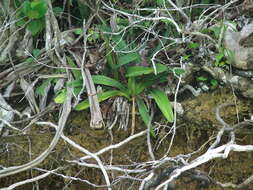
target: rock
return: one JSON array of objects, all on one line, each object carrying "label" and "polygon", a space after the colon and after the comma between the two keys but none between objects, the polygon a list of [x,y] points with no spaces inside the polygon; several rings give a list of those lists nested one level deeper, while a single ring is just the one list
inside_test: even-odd
[{"label": "rock", "polygon": [[230,84],[234,86],[233,87],[241,93],[244,97],[249,98],[253,98],[253,83],[252,79],[242,78],[244,77],[238,76],[232,76],[230,80]]},{"label": "rock", "polygon": [[253,54],[252,56],[253,48],[253,23],[247,25],[245,25],[241,31],[237,32],[233,31],[229,26],[224,35],[224,44],[226,49],[231,51],[232,53],[233,51],[232,56],[228,54],[229,59],[233,59],[231,61],[232,66],[239,69],[246,70],[253,70]]}]

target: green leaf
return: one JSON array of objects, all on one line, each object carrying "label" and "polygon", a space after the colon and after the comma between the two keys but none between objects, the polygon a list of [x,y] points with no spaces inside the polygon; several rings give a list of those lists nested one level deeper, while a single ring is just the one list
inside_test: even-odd
[{"label": "green leaf", "polygon": [[130,66],[132,67],[127,67],[126,76],[127,77],[134,77],[143,75],[153,73],[153,69],[152,67],[136,66]]},{"label": "green leaf", "polygon": [[28,58],[24,61],[27,63],[31,63],[35,60],[31,57]]},{"label": "green leaf", "polygon": [[[47,4],[46,0],[33,0],[35,1],[31,2],[31,7],[33,12],[38,12],[32,16],[34,17],[30,17],[32,19],[37,19],[42,17],[46,14],[47,10]],[[27,15],[29,16],[29,14]]]},{"label": "green leaf", "polygon": [[225,55],[224,54],[224,50],[225,49],[221,48],[220,47],[219,52],[215,57],[215,65],[218,66],[219,64],[219,63]]},{"label": "green leaf", "polygon": [[215,26],[210,29],[214,32],[215,37],[218,39],[221,31],[221,27],[220,26],[218,27],[219,26]]},{"label": "green leaf", "polygon": [[30,10],[27,15],[30,19],[36,19],[40,17],[39,12],[35,10]]},{"label": "green leaf", "polygon": [[165,117],[169,122],[173,122],[173,113],[171,104],[167,96],[163,91],[156,89],[152,89],[150,92],[152,97],[154,98],[156,103],[161,111]]},{"label": "green leaf", "polygon": [[218,81],[214,79],[213,79],[210,81],[212,88],[216,88],[218,85]]},{"label": "green leaf", "polygon": [[83,85],[83,80],[77,79],[79,80],[75,80],[69,81],[67,82],[67,86],[74,87],[82,87]]},{"label": "green leaf", "polygon": [[94,75],[93,74],[92,79],[95,84],[99,84],[113,87],[118,88],[120,90],[124,91],[126,90],[125,86],[121,84],[121,83],[116,80],[106,76],[102,75]]},{"label": "green leaf", "polygon": [[43,96],[45,95],[45,90],[49,85],[50,87],[52,79],[45,79],[47,80],[43,80],[42,84],[36,88],[35,93]]},{"label": "green leaf", "polygon": [[164,4],[164,0],[156,0],[157,5],[159,6],[163,6]]},{"label": "green leaf", "polygon": [[73,87],[73,92],[75,96],[78,96],[82,89],[82,87],[75,87],[74,89]]},{"label": "green leaf", "polygon": [[199,81],[207,81],[209,79],[207,77],[199,76],[201,77],[197,77],[196,80]]},{"label": "green leaf", "polygon": [[[77,79],[82,79],[82,75],[80,70],[76,69],[73,69],[71,70],[76,80]],[[66,56],[67,60],[67,62],[70,66],[74,68],[78,68],[74,62],[73,59],[70,58],[72,57]]]},{"label": "green leaf", "polygon": [[78,28],[74,30],[74,33],[78,35],[83,34],[84,31],[82,30],[84,29]]},{"label": "green leaf", "polygon": [[[154,73],[154,71],[153,67],[136,66],[130,66],[132,67],[127,67],[126,76],[127,77],[133,77],[145,75],[152,73]],[[157,73],[159,73],[164,72],[168,70],[167,66],[162,64],[158,64],[154,65],[156,66]]]},{"label": "green leaf", "polygon": [[137,53],[131,53],[124,55],[120,56],[118,60],[118,64],[117,67],[119,67],[126,64],[136,61],[140,61],[140,55]]},{"label": "green leaf", "polygon": [[63,13],[63,9],[60,7],[54,7],[53,10],[54,14],[56,17],[61,15]]},{"label": "green leaf", "polygon": [[160,73],[167,71],[168,71],[168,67],[166,65],[162,64],[155,64],[157,72],[157,74]]},{"label": "green leaf", "polygon": [[24,1],[22,9],[22,11],[27,17],[29,13],[32,9],[31,6],[31,3],[27,0],[25,1]]},{"label": "green leaf", "polygon": [[128,80],[128,89],[129,93],[133,96],[134,95],[136,95],[136,90],[137,92],[136,85],[136,81],[134,77],[129,77]]},{"label": "green leaf", "polygon": [[40,49],[34,49],[32,50],[32,54],[36,59],[38,57],[40,53]]},{"label": "green leaf", "polygon": [[59,94],[54,98],[55,103],[61,104],[64,103],[66,96],[67,92],[66,89],[62,89],[64,90],[61,90]]},{"label": "green leaf", "polygon": [[114,35],[116,36],[112,36],[112,38],[111,38],[114,43],[115,44],[113,44],[116,51],[128,51],[130,50],[126,42],[125,41],[124,39],[123,41],[123,36],[121,35]]},{"label": "green leaf", "polygon": [[185,61],[189,60],[189,59],[191,55],[184,55],[186,56],[182,56],[182,60]]},{"label": "green leaf", "polygon": [[[128,95],[123,93],[123,92],[116,90],[110,90],[112,91],[101,92],[103,93],[98,93],[98,101],[100,102],[108,99],[112,97],[119,96],[123,96],[129,98]],[[89,101],[88,99],[83,101],[77,105],[76,106],[74,109],[78,111],[86,109],[91,105],[89,105]]]},{"label": "green leaf", "polygon": [[27,26],[27,29],[33,34],[31,35],[35,35],[42,31],[45,25],[45,21],[43,17],[42,19],[34,19],[29,22]]},{"label": "green leaf", "polygon": [[16,25],[21,27],[27,23],[27,18],[23,18],[18,16],[18,22],[17,20]]},{"label": "green leaf", "polygon": [[81,17],[82,20],[85,19],[87,20],[89,17],[91,12],[90,8],[86,5],[85,1],[80,1],[78,0],[77,3],[78,3],[78,7]]},{"label": "green leaf", "polygon": [[154,137],[155,137],[155,133],[153,127],[152,129],[151,125],[149,126],[150,122],[150,118],[147,107],[146,106],[143,100],[139,98],[137,98],[137,103],[140,115],[143,121],[147,127],[151,127],[150,128],[150,134]]},{"label": "green leaf", "polygon": [[179,76],[187,71],[183,70],[185,69],[178,68],[177,68],[173,69],[173,70],[175,74],[175,75]]},{"label": "green leaf", "polygon": [[200,46],[199,43],[192,43],[188,44],[188,47],[191,49],[195,49],[199,47]]}]

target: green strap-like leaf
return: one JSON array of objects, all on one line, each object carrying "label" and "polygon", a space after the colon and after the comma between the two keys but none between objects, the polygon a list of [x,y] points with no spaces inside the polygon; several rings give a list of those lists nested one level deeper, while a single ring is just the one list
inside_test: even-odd
[{"label": "green strap-like leaf", "polygon": [[121,84],[121,83],[116,80],[106,76],[102,75],[94,75],[93,74],[92,79],[95,84],[98,84],[105,85],[117,88],[120,90],[124,91],[126,90],[125,86]]},{"label": "green strap-like leaf", "polygon": [[149,123],[150,123],[150,118],[147,107],[146,106],[143,100],[139,98],[137,98],[137,103],[140,115],[143,121],[148,128],[149,126],[150,125],[150,134],[154,137],[155,137],[155,133],[153,128],[151,126]]},{"label": "green strap-like leaf", "polygon": [[152,67],[136,66],[130,66],[132,67],[128,67],[127,70],[126,77],[134,77],[144,75],[149,74],[153,72],[153,68]]},{"label": "green strap-like leaf", "polygon": [[[135,77],[145,75],[152,73],[154,73],[154,71],[153,67],[136,66],[132,66],[127,68],[126,77]],[[167,71],[168,69],[166,65],[160,64],[156,64],[155,67],[156,65],[157,74],[163,72]]]},{"label": "green strap-like leaf", "polygon": [[59,94],[54,98],[55,103],[62,104],[64,103],[66,96],[67,92],[66,89],[64,89],[59,92],[61,93],[57,93]]},{"label": "green strap-like leaf", "polygon": [[[129,99],[128,95],[120,91],[116,90],[113,90],[104,92],[98,94],[98,101],[100,102],[108,99],[112,97],[119,96],[123,96],[128,98]],[[74,109],[79,111],[82,110],[86,109],[90,106],[89,103],[88,99],[87,99],[83,101],[77,105],[76,106]]]},{"label": "green strap-like leaf", "polygon": [[125,55],[119,56],[118,64],[117,67],[119,67],[126,64],[130,63],[134,61],[140,61],[140,55],[138,53],[134,52],[135,53],[129,53]]},{"label": "green strap-like leaf", "polygon": [[[76,69],[77,70],[73,69],[72,71],[75,78],[76,79],[82,79],[82,75],[80,70]],[[76,68],[77,68],[77,66],[74,62],[72,58],[68,56],[66,56],[67,60],[67,62],[71,67]]]},{"label": "green strap-like leaf", "polygon": [[173,122],[173,113],[171,104],[167,96],[163,91],[156,89],[152,89],[150,92],[152,97],[154,98],[156,103],[161,111],[165,117],[169,122]]}]

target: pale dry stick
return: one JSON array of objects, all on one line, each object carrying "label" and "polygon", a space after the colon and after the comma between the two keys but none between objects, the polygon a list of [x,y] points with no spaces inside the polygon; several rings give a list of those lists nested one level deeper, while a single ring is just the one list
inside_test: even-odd
[{"label": "pale dry stick", "polygon": [[[66,185],[62,188],[62,190],[66,190],[67,189],[68,190],[69,188],[68,187],[73,181],[73,179],[69,179],[67,183],[68,184],[64,184]],[[83,168],[76,173],[75,174],[73,178],[77,178],[77,176],[86,171],[83,171],[86,169],[84,168]]]},{"label": "pale dry stick", "polygon": [[0,117],[0,121],[4,123],[5,125],[11,129],[21,132],[22,130],[19,129],[10,124],[9,122],[1,118]]},{"label": "pale dry stick", "polygon": [[0,188],[0,190],[11,190],[23,185],[34,182],[38,182],[37,181],[47,177],[48,176],[52,174],[52,172],[58,171],[58,170],[62,168],[57,168],[57,169],[50,171],[47,172],[41,175],[34,177],[33,178],[18,182],[13,184],[8,187]]},{"label": "pale dry stick", "polygon": [[[223,6],[221,6],[221,7],[216,9],[208,15],[206,16],[205,14],[205,18],[202,20],[200,25],[202,25],[215,14],[221,9],[223,9],[224,10],[230,6],[234,3],[238,2],[240,0],[233,0]],[[215,17],[215,16],[211,19],[212,21]]]},{"label": "pale dry stick", "polygon": [[135,120],[136,113],[135,109],[136,111],[135,107],[136,108],[135,102],[136,98],[134,95],[132,98],[132,112],[131,110],[132,114],[131,131],[131,136],[134,134],[135,130],[135,123],[136,121],[135,122],[136,118]]},{"label": "pale dry stick", "polygon": [[[100,109],[96,91],[95,86],[90,73],[89,69],[85,68],[84,63],[82,63],[80,56],[71,51],[69,51],[73,56],[77,64],[81,67],[82,75],[84,77],[85,85],[87,90],[87,94],[89,99],[90,108],[91,116],[90,127],[95,128],[102,128],[104,124],[103,122],[101,110]],[[81,94],[80,92],[79,94]]]},{"label": "pale dry stick", "polygon": [[[89,151],[76,143],[67,137],[63,134],[61,134],[61,138],[71,145],[76,148],[80,151],[90,156],[96,160],[104,176],[108,189],[109,190],[111,190],[111,185],[109,177],[104,167],[102,162],[99,157]],[[56,129],[57,129],[57,125],[54,124],[50,122],[37,122],[37,124],[42,125],[48,125],[55,128]]]},{"label": "pale dry stick", "polygon": [[167,0],[176,10],[177,11],[185,18],[187,22],[187,26],[190,26],[191,22],[190,18],[184,13],[181,7],[179,7],[170,0]]},{"label": "pale dry stick", "polygon": [[151,180],[155,174],[153,173],[155,172],[151,172],[148,176],[143,179],[140,186],[138,190],[143,190],[147,182]]},{"label": "pale dry stick", "polygon": [[152,125],[152,121],[154,116],[154,112],[152,108],[152,105],[151,108],[151,113],[149,118],[151,119],[148,121],[147,132],[147,144],[149,153],[151,160],[153,160],[154,162],[155,158],[155,157],[152,147],[150,134]]},{"label": "pale dry stick", "polygon": [[162,16],[160,17],[144,17],[139,15],[127,13],[126,12],[115,9],[109,6],[103,1],[101,1],[105,7],[113,12],[115,12],[119,13],[128,17],[138,18],[141,20],[135,21],[128,26],[121,30],[121,31],[117,32],[110,33],[108,34],[118,35],[122,33],[122,32],[123,31],[132,26],[140,22],[145,21],[154,21],[163,20],[161,19],[167,20],[173,24],[176,28],[179,34],[182,30],[181,29],[177,23],[176,24],[175,20],[167,17]]},{"label": "pale dry stick", "polygon": [[[215,5],[209,7],[202,12],[198,18],[199,21],[201,21],[203,16],[204,17],[205,17],[207,12],[210,12],[212,10],[210,9],[215,9],[215,10],[223,6],[219,4],[215,4]],[[202,25],[204,22],[201,22]]]},{"label": "pale dry stick", "polygon": [[157,70],[155,64],[155,58],[158,54],[159,53],[164,50],[167,50],[165,49],[177,43],[173,42],[165,46],[159,50],[154,53],[151,59],[152,64],[154,71],[155,74],[157,74]]},{"label": "pale dry stick", "polygon": [[[175,93],[174,98],[174,120],[173,125],[172,127],[173,131],[171,139],[168,150],[166,152],[165,157],[166,155],[166,158],[169,153],[173,144],[174,139],[176,134],[176,128],[177,122],[176,124],[177,118],[177,111],[176,113],[177,107],[177,95],[179,91],[180,83],[181,85],[182,76],[179,76],[178,78],[178,82],[177,84]],[[182,56],[180,59],[181,68],[183,68],[182,61]]]},{"label": "pale dry stick", "polygon": [[55,171],[51,171],[44,169],[39,168],[35,168],[36,170],[44,172],[49,172],[51,174],[62,177],[64,179],[75,181],[84,182],[82,183],[87,183],[87,184],[97,188],[107,187],[104,185],[98,185],[94,184],[87,180],[86,180],[76,177],[69,176],[58,173]]},{"label": "pale dry stick", "polygon": [[71,101],[72,97],[71,90],[68,86],[67,88],[67,93],[65,101],[63,105],[62,112],[60,118],[58,122],[58,127],[56,131],[56,133],[52,141],[47,149],[43,153],[33,160],[32,161],[22,165],[18,166],[14,166],[10,167],[0,170],[0,178],[1,178],[15,174],[29,169],[34,167],[40,163],[50,154],[57,144],[59,140],[63,130],[69,114],[71,110]]},{"label": "pale dry stick", "polygon": [[[140,11],[160,11],[158,12],[167,11],[177,11],[177,9],[175,8],[138,8],[135,10]],[[181,7],[182,10],[196,8],[200,8],[210,6],[220,6],[216,4],[195,4],[193,5],[192,5]]]},{"label": "pale dry stick", "polygon": [[[108,146],[102,149],[95,153],[92,153],[97,156],[102,154],[113,149],[114,149],[118,148],[131,141],[135,139],[136,138],[140,137],[146,134],[147,132],[147,130],[143,130],[145,131],[142,131],[138,133],[131,136],[130,136],[122,141],[116,144]],[[92,158],[91,156],[85,156],[81,158],[78,160],[82,161]]]},{"label": "pale dry stick", "polygon": [[158,186],[157,186],[155,190],[159,190],[160,189],[175,179],[184,172],[197,167],[207,162],[216,158],[219,158],[226,159],[231,151],[240,152],[246,152],[253,151],[253,145],[242,145],[232,144],[228,143],[228,144],[223,145],[214,149],[209,150],[204,154],[198,157],[191,162],[187,165],[180,168],[174,170],[171,175],[169,179],[165,181]]},{"label": "pale dry stick", "polygon": [[[89,27],[93,19],[97,13],[92,16],[89,19],[87,23],[86,24],[84,19],[83,22],[83,28],[84,40],[83,38],[84,51],[82,56],[81,67],[81,71],[84,83],[83,84],[81,92],[83,92],[84,88],[84,84],[86,86],[88,97],[89,102],[90,106],[90,111],[91,115],[90,126],[92,128],[101,128],[105,125],[104,124],[100,107],[95,86],[91,76],[90,71],[89,69],[85,67],[85,62],[87,50],[87,37],[88,39],[87,32]],[[78,98],[80,97],[81,93],[79,93]]]},{"label": "pale dry stick", "polygon": [[[132,173],[133,174],[137,174],[142,173],[148,171],[145,169],[126,169],[124,165],[122,168],[120,167],[109,165],[105,165],[103,166],[105,170],[112,171],[122,172],[126,174],[126,173],[128,174]],[[95,168],[100,169],[100,166],[96,164],[92,164],[84,162],[79,162],[75,160],[73,161],[68,161],[68,160],[66,161],[72,164],[76,164],[80,166],[83,166],[91,168]]]},{"label": "pale dry stick", "polygon": [[[2,32],[1,35],[0,40],[2,40],[2,37],[3,39],[5,33],[3,32],[6,30],[12,26],[10,25],[13,25],[17,22],[25,18],[23,16],[22,18],[12,21],[11,21],[4,26],[2,27],[0,27],[0,32]],[[17,34],[18,32],[25,28],[25,27],[30,21],[30,20],[28,21],[21,27],[17,30],[14,31],[16,32],[11,33],[11,36],[8,36],[10,37]],[[9,39],[10,38],[7,38],[5,41],[1,41],[0,49],[2,48]],[[10,17],[5,17],[8,18]],[[3,24],[2,22],[1,24]],[[5,29],[2,29],[3,28]]]},{"label": "pale dry stick", "polygon": [[234,144],[235,138],[234,132],[232,131],[231,131],[230,136],[231,137],[230,141],[226,144],[216,148],[214,148],[218,145],[225,130],[231,130],[230,126],[226,123],[224,121],[220,116],[220,109],[225,106],[229,106],[232,104],[222,104],[216,108],[216,118],[222,125],[223,126],[216,137],[216,139],[207,151],[206,153],[192,161],[191,163],[185,166],[184,166],[180,169],[176,169],[172,174],[170,178],[163,183],[159,185],[156,189],[158,189],[162,187],[170,182],[177,177],[182,173],[187,170],[192,169],[204,163],[216,158],[223,158],[223,159],[227,158],[231,150],[236,151],[253,151],[253,145],[240,145]]}]

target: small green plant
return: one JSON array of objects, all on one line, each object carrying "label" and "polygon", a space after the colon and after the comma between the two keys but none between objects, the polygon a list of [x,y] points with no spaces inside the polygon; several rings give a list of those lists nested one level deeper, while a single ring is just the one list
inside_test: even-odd
[{"label": "small green plant", "polygon": [[[171,72],[168,67],[162,64],[155,64],[156,70],[156,75],[154,72],[154,68],[151,66],[147,66],[135,65],[141,62],[141,57],[137,51],[138,49],[134,43],[127,43],[122,35],[110,35],[111,29],[105,25],[98,25],[94,27],[94,31],[98,30],[102,32],[96,33],[95,40],[103,40],[105,43],[106,67],[102,75],[92,75],[93,84],[102,85],[104,91],[97,94],[99,102],[107,100],[110,98],[120,96],[127,98],[132,104],[132,133],[133,135],[134,128],[136,107],[137,107],[141,117],[147,127],[148,126],[150,118],[146,103],[143,101],[147,96],[152,97],[168,122],[173,122],[173,113],[171,105],[166,94],[157,88],[157,84],[167,81],[167,76],[168,72]],[[83,85],[82,76],[77,76],[74,80],[66,85],[71,85],[74,91],[79,91],[74,89],[80,89]],[[74,110],[83,110],[90,107],[88,98],[77,104]],[[66,95],[65,89],[62,89],[55,98],[55,102],[59,103],[63,103]],[[72,62],[70,58],[68,58],[68,64]],[[180,75],[180,70],[174,72]],[[154,135],[154,131],[152,129],[150,134]]]},{"label": "small green plant", "polygon": [[17,17],[18,21],[17,24],[18,26],[22,26],[26,25],[27,29],[33,34],[31,35],[35,35],[39,33],[44,29],[45,25],[45,15],[47,11],[47,1],[45,0],[33,0],[31,1],[27,0],[22,3],[20,1],[16,1],[16,6],[20,6],[21,7],[17,13]]},{"label": "small green plant", "polygon": [[[167,71],[167,67],[161,64],[156,64],[158,75],[154,75],[154,70],[152,67],[134,66],[129,66],[126,71],[127,84],[125,85],[114,79],[103,75],[96,75],[92,76],[93,82],[96,84],[105,85],[105,86],[114,88],[98,94],[98,100],[103,101],[116,96],[121,96],[125,97],[130,101],[131,101],[133,105],[132,114],[135,114],[135,102],[137,102],[139,112],[144,123],[148,126],[149,120],[150,120],[148,111],[146,106],[143,100],[145,94],[152,96],[164,116],[169,122],[173,122],[173,114],[171,105],[166,94],[162,91],[155,87],[152,87],[152,85],[167,81],[165,73]],[[89,108],[89,103],[88,98],[80,103],[74,108],[77,110],[83,110]],[[153,130],[152,132],[153,136],[154,134]]]},{"label": "small green plant", "polygon": [[[235,54],[231,51],[227,49],[221,45],[220,46],[218,49],[218,53],[215,56],[215,60],[214,65],[218,67],[223,67],[227,64],[231,64],[230,63],[234,55]],[[230,22],[230,23],[221,23],[220,26],[214,26],[210,29],[213,33],[215,38],[218,40],[220,39],[221,35],[221,33],[226,31],[228,27],[228,24],[235,26],[233,27],[236,28],[236,25],[234,23]]]},{"label": "small green plant", "polygon": [[214,89],[217,88],[219,84],[217,80],[215,79],[211,79],[208,77],[202,76],[198,76],[200,77],[196,77],[196,81],[203,82],[207,84],[212,88],[210,89]]},{"label": "small green plant", "polygon": [[[25,25],[26,27],[32,34],[34,36],[40,33],[45,27],[45,15],[47,11],[48,7],[47,6],[47,0],[24,0],[26,1],[17,0],[15,1],[15,7],[19,9],[18,10],[16,16],[18,20],[17,25],[22,27]],[[59,16],[63,11],[61,7],[55,7],[54,6],[53,11],[56,16]]]}]

